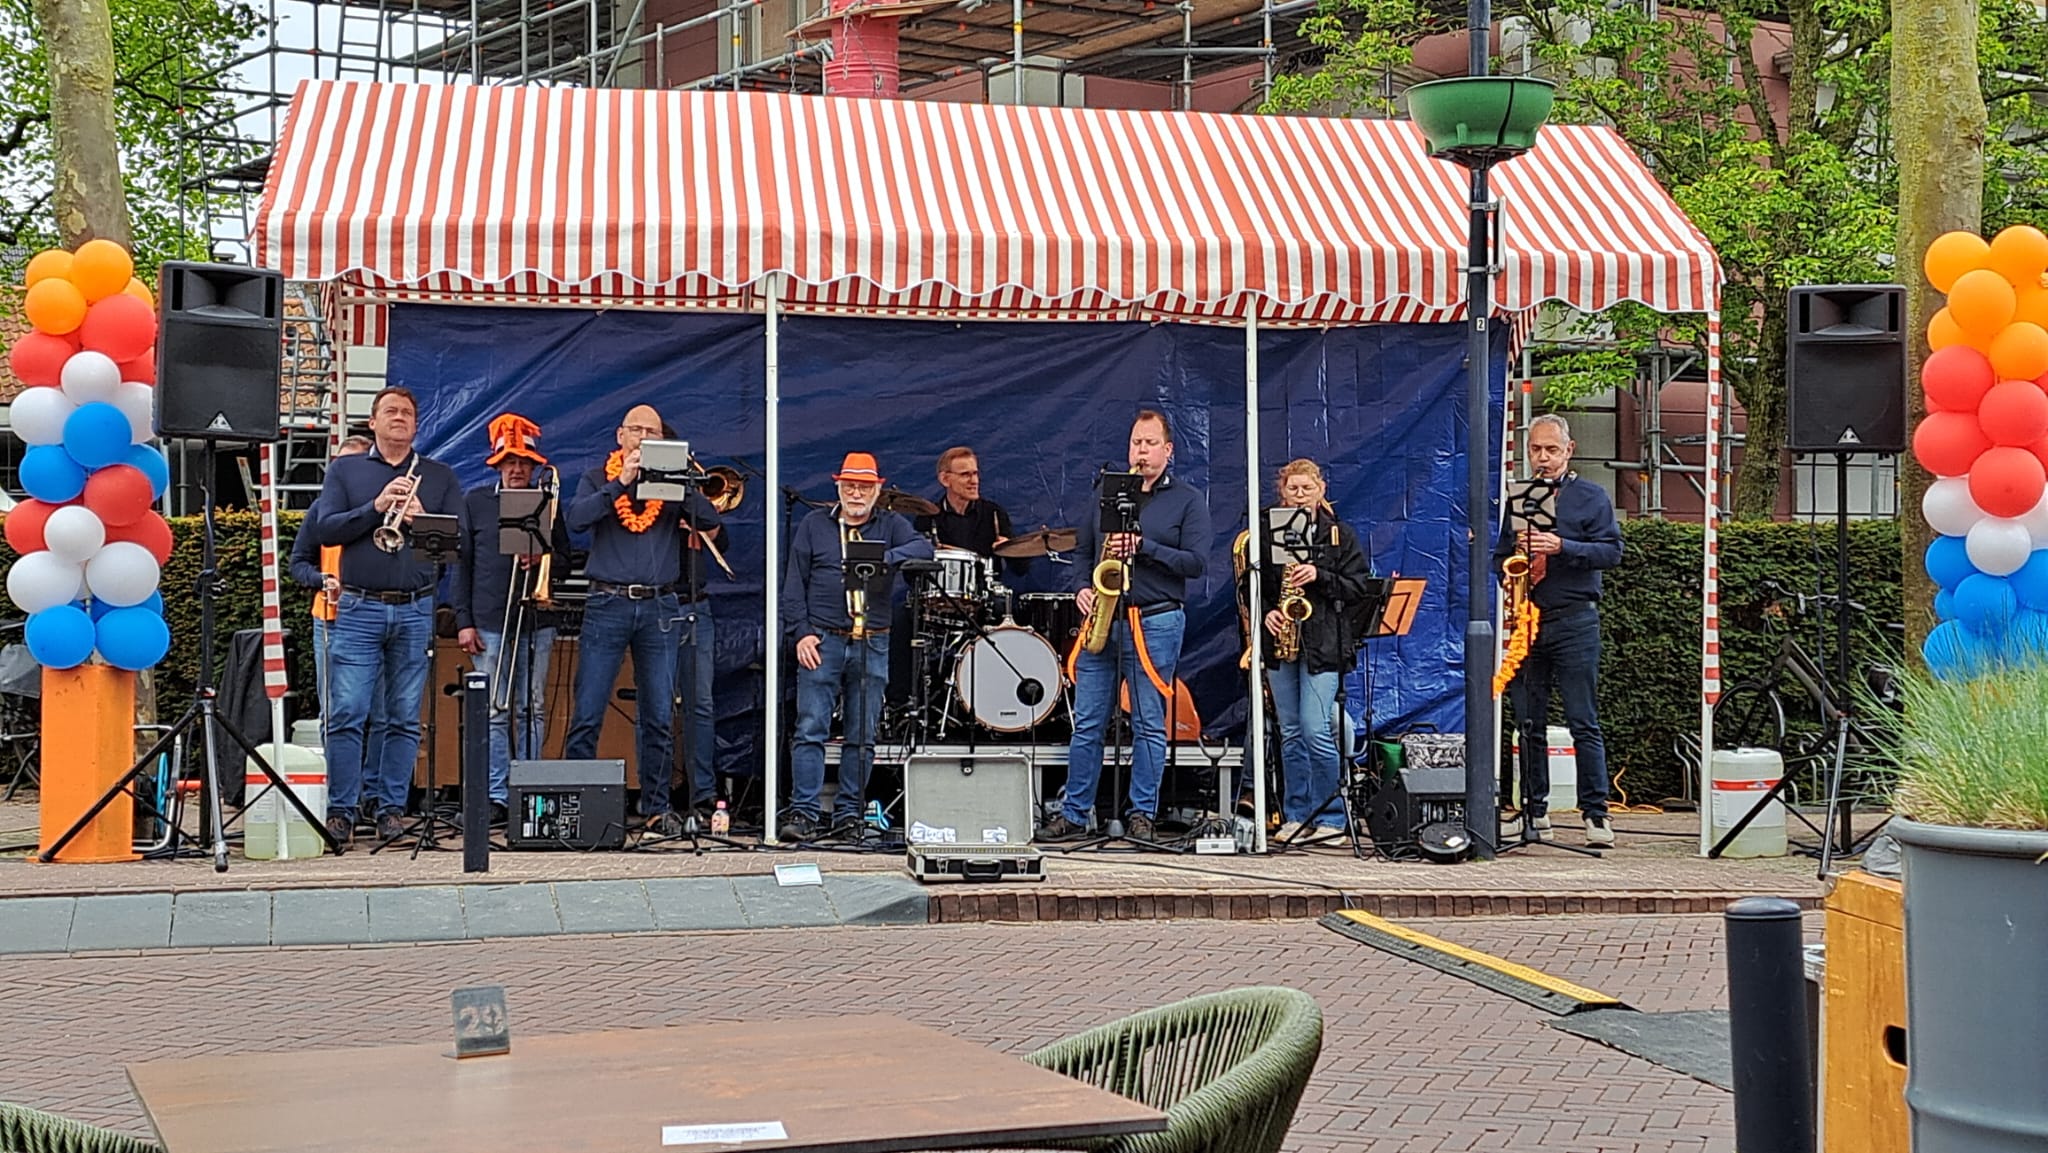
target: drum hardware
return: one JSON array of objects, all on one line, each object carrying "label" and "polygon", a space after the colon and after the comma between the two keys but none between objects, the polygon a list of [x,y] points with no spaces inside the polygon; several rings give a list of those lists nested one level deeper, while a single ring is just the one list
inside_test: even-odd
[{"label": "drum hardware", "polygon": [[995,547],[993,551],[1000,557],[1014,559],[1034,558],[1054,553],[1071,552],[1078,544],[1078,533],[1074,528],[1043,528],[1011,537]]},{"label": "drum hardware", "polygon": [[877,499],[877,508],[910,516],[933,516],[939,512],[939,506],[928,499],[898,489],[890,488],[882,490]]}]

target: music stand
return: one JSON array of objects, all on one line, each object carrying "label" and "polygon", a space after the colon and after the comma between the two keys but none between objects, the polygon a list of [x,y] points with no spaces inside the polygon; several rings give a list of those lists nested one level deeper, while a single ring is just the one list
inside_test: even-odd
[{"label": "music stand", "polygon": [[[431,629],[426,657],[428,664],[427,681],[428,718],[425,736],[427,765],[427,778],[420,812],[394,836],[377,844],[369,851],[374,854],[408,836],[414,836],[413,857],[423,850],[439,851],[448,848],[439,842],[436,826],[442,826],[459,835],[462,830],[458,822],[439,815],[436,809],[438,714],[434,681],[434,637]],[[460,559],[461,521],[456,515],[417,513],[405,527],[414,557],[435,566],[435,585],[439,585],[441,567]]]},{"label": "music stand", "polygon": [[1526,531],[1555,532],[1557,524],[1556,502],[1560,483],[1539,476],[1510,482],[1503,505],[1507,532],[1517,534]]},{"label": "music stand", "polygon": [[[541,627],[541,603],[535,600],[534,569],[528,569],[522,581],[515,558],[515,579],[507,591],[510,627],[502,631],[498,640],[503,650],[498,655],[506,681],[508,735],[520,734],[523,739],[511,741],[510,758],[537,757],[540,735],[536,723],[536,710],[531,707],[533,669],[537,660],[536,639]],[[545,557],[550,551],[559,509],[558,492],[552,487],[512,489],[498,488],[498,554],[514,558]],[[527,681],[527,692],[519,692],[522,670]],[[526,621],[528,601],[533,603],[530,624]],[[495,704],[495,681],[493,677],[491,704]],[[524,666],[519,665],[523,641]]]}]

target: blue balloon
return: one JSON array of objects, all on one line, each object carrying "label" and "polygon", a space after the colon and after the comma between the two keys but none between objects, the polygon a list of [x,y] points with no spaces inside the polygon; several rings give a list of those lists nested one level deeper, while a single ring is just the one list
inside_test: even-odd
[{"label": "blue balloon", "polygon": [[132,444],[131,427],[127,417],[120,409],[106,402],[92,402],[80,406],[67,418],[64,427],[64,450],[84,469],[91,470],[122,462]]},{"label": "blue balloon", "polygon": [[2002,634],[2017,609],[2017,601],[2006,579],[1979,573],[1965,578],[1951,595],[1956,619],[1974,632],[1987,636]]},{"label": "blue balloon", "polygon": [[2005,655],[2009,664],[2016,666],[2038,664],[2048,659],[2048,612],[2022,611],[2015,615],[2005,635]]},{"label": "blue balloon", "polygon": [[131,445],[127,453],[119,462],[133,466],[143,473],[150,481],[153,499],[161,499],[167,489],[170,477],[169,465],[161,449],[154,445]]},{"label": "blue balloon", "polygon": [[19,466],[18,475],[23,488],[34,498],[51,503],[61,503],[75,499],[82,493],[87,473],[58,445],[38,445],[26,449]]},{"label": "blue balloon", "polygon": [[161,614],[139,606],[114,609],[105,614],[96,625],[97,647],[102,657],[117,668],[136,671],[152,667],[164,658],[170,646],[170,631]]},{"label": "blue balloon", "polygon": [[[160,615],[164,614],[164,603],[161,591],[152,593],[148,599],[138,605],[129,607],[148,610]],[[97,622],[109,613],[117,610],[115,606],[100,600],[91,601],[90,612],[93,620]]]},{"label": "blue balloon", "polygon": [[25,629],[26,642],[33,657],[44,667],[56,669],[69,669],[84,663],[92,654],[95,637],[94,625],[85,612],[71,605],[63,605],[34,613],[28,618]]},{"label": "blue balloon", "polygon": [[1960,585],[1964,578],[1978,571],[1968,558],[1964,536],[1938,536],[1929,546],[1925,555],[1925,570],[1938,586],[1952,591]]},{"label": "blue balloon", "polygon": [[2007,578],[2012,587],[2021,606],[2031,610],[2048,611],[2048,549],[2037,549],[2032,552],[2023,566]]},{"label": "blue balloon", "polygon": [[1957,617],[1954,602],[1954,594],[1944,588],[1937,591],[1933,601],[1933,609],[1937,619],[1942,621],[1953,620]]},{"label": "blue balloon", "polygon": [[1931,631],[1923,644],[1922,656],[1930,671],[1938,678],[1946,680],[1962,680],[1976,677],[1998,666],[2000,652],[1987,646],[1981,638],[1967,630],[1959,620],[1940,623]]}]

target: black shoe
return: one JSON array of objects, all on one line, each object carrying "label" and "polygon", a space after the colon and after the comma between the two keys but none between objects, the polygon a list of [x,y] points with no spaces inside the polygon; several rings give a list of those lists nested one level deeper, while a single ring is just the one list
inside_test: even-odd
[{"label": "black shoe", "polygon": [[327,832],[340,851],[346,851],[352,844],[354,836],[354,822],[349,818],[339,815],[327,817],[326,826]]},{"label": "black shoe", "polygon": [[494,800],[490,803],[489,816],[489,827],[494,828],[503,828],[509,825],[509,811],[506,803]]},{"label": "black shoe", "polygon": [[800,843],[812,841],[819,838],[821,831],[820,821],[814,816],[799,812],[792,812],[783,817],[779,830],[778,839],[783,842],[792,843]]},{"label": "black shoe", "polygon": [[867,830],[864,820],[857,814],[836,817],[829,834],[834,838],[858,843],[865,837]]},{"label": "black shoe", "polygon": [[1156,828],[1152,817],[1142,813],[1133,813],[1125,820],[1125,835],[1128,840],[1151,842],[1156,840]]},{"label": "black shoe", "polygon": [[376,837],[381,843],[388,843],[404,834],[404,825],[399,815],[394,811],[387,809],[379,813],[375,821]]},{"label": "black shoe", "polygon": [[1062,814],[1057,814],[1038,829],[1033,839],[1044,842],[1057,842],[1079,840],[1089,835],[1088,830],[1085,826],[1071,821]]},{"label": "black shoe", "polygon": [[650,836],[675,838],[688,835],[682,815],[672,811],[649,816],[644,833]]}]

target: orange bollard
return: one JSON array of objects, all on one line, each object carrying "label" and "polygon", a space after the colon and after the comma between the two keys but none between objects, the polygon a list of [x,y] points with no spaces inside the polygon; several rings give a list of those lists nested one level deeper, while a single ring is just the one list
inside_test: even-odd
[{"label": "orange bollard", "polygon": [[[134,719],[136,674],[106,665],[87,664],[66,670],[42,670],[40,829],[41,845],[52,845],[133,766],[135,759]],[[56,861],[72,863],[137,860],[133,847],[134,802],[124,795],[114,799],[59,854]]]}]

